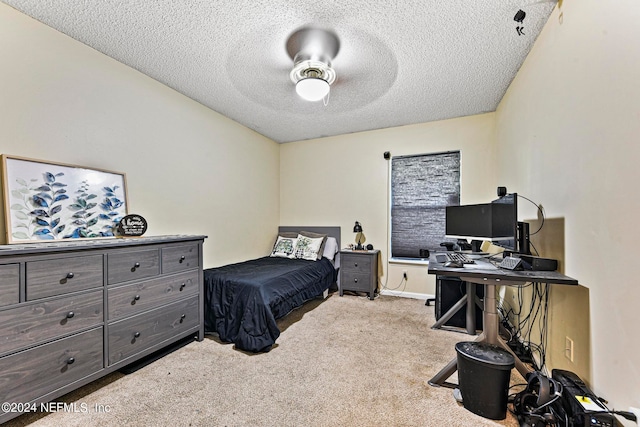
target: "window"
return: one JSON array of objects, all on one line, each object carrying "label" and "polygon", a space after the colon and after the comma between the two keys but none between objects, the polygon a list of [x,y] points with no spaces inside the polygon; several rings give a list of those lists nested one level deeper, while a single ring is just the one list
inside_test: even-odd
[{"label": "window", "polygon": [[433,251],[442,249],[439,244],[445,240],[445,208],[449,205],[460,205],[460,151],[441,153],[393,157],[391,163],[391,258],[420,258],[420,249],[427,249]]}]

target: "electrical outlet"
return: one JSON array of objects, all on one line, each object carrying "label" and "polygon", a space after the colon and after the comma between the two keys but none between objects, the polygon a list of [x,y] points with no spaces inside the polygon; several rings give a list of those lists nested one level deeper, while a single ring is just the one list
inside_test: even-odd
[{"label": "electrical outlet", "polygon": [[403,270],[403,279],[406,280],[408,279],[407,274],[407,270]]},{"label": "electrical outlet", "polygon": [[565,357],[571,361],[572,363],[574,360],[574,343],[572,339],[567,336],[565,338]]},{"label": "electrical outlet", "polygon": [[640,408],[630,407],[629,408],[629,412],[631,412],[635,414],[637,418],[637,424],[640,424]]}]

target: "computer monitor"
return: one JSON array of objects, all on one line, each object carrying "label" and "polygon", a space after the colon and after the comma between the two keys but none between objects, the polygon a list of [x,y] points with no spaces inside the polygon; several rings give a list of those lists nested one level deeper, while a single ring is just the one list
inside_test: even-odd
[{"label": "computer monitor", "polygon": [[517,193],[511,193],[489,203],[472,205],[450,206],[446,207],[445,235],[450,238],[480,240],[488,240],[508,251],[515,252],[524,249],[528,254],[528,240],[525,246],[519,242],[523,241],[519,237],[519,227],[517,209]]},{"label": "computer monitor", "polygon": [[516,193],[509,193],[491,202],[492,205],[500,206],[501,208],[497,210],[497,214],[494,220],[498,223],[500,230],[508,235],[506,239],[496,238],[492,239],[492,242],[496,245],[501,247],[508,251],[517,253],[519,249],[517,195]]}]

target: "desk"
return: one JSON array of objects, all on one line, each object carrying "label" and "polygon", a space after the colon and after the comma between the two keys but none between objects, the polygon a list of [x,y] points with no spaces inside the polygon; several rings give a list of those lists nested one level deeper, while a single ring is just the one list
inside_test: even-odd
[{"label": "desk", "polygon": [[[497,268],[487,260],[481,259],[476,260],[476,264],[468,264],[463,268],[444,267],[444,263],[438,263],[433,253],[429,260],[428,273],[445,276],[455,276],[467,282],[483,285],[485,290],[483,320],[483,333],[475,340],[499,346],[513,354],[515,359],[515,367],[524,378],[531,369],[520,360],[511,350],[506,343],[499,335],[499,320],[496,297],[496,285],[509,286],[522,285],[528,282],[536,282],[548,284],[578,285],[578,281],[555,271],[515,271]],[[457,369],[457,360],[455,358],[429,381],[429,385],[438,386],[455,387],[457,386],[446,381]]]}]

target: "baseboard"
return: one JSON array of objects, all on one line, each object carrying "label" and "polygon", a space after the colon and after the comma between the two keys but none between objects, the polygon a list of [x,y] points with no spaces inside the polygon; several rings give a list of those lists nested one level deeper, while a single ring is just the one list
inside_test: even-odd
[{"label": "baseboard", "polygon": [[435,297],[434,295],[428,294],[417,293],[401,291],[386,290],[382,290],[379,295],[392,296],[423,300],[430,299],[434,299]]}]

